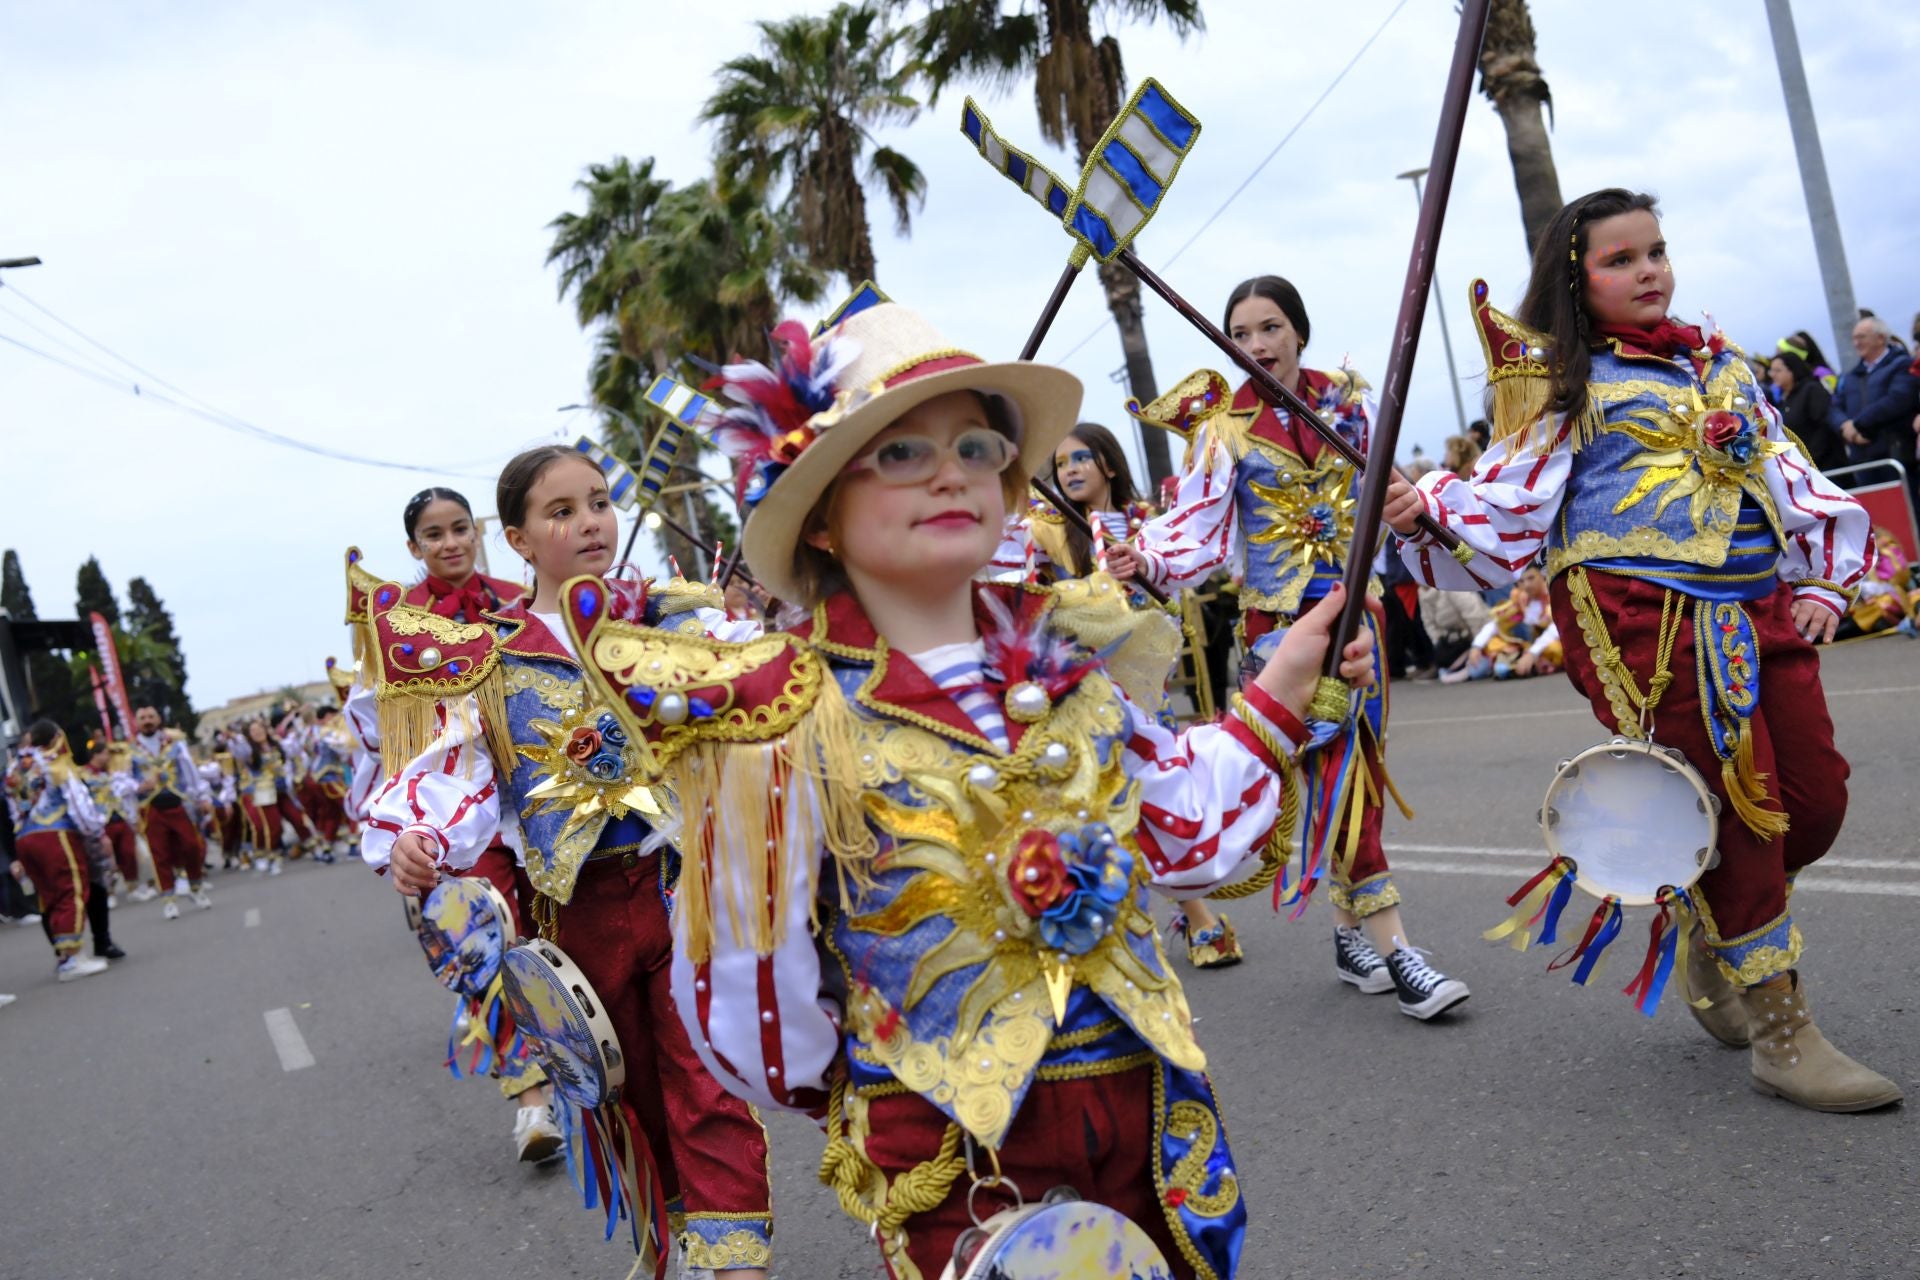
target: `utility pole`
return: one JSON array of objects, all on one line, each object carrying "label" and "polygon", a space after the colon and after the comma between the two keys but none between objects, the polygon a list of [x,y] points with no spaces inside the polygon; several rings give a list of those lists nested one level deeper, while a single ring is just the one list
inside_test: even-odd
[{"label": "utility pole", "polygon": [[1859,317],[1852,285],[1789,0],[1766,0],[1766,8],[1826,299],[1835,340],[1830,359],[1844,362],[1850,348],[1852,330]]},{"label": "utility pole", "polygon": [[[1467,435],[1467,424],[1447,318],[1446,294],[1439,282],[1436,274],[1432,282],[1433,299],[1438,315],[1448,374],[1460,435]],[[1398,179],[1411,181],[1418,209],[1423,204],[1422,178],[1428,171],[1425,166],[1396,175]]]}]

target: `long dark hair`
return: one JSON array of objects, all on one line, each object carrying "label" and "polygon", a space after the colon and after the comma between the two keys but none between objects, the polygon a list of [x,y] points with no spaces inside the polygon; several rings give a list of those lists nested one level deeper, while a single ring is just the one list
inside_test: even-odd
[{"label": "long dark hair", "polygon": [[456,503],[471,517],[472,511],[469,502],[461,493],[447,488],[435,486],[424,489],[410,498],[403,511],[403,520],[408,541],[413,543],[418,524],[426,508],[436,501],[446,500]]},{"label": "long dark hair", "polygon": [[518,528],[524,523],[528,499],[532,488],[547,469],[557,462],[567,458],[576,458],[591,465],[584,455],[568,445],[550,444],[523,451],[505,465],[497,482],[496,508],[503,527]]},{"label": "long dark hair", "polygon": [[1535,247],[1529,284],[1517,318],[1527,325],[1547,335],[1553,356],[1550,410],[1576,418],[1585,411],[1593,345],[1585,302],[1583,259],[1588,246],[1588,228],[1595,222],[1637,210],[1659,215],[1653,195],[1611,187],[1583,195],[1563,207],[1543,231]]},{"label": "long dark hair", "polygon": [[[1094,455],[1096,463],[1109,478],[1109,502],[1115,509],[1123,511],[1136,497],[1127,457],[1118,440],[1110,430],[1096,423],[1084,422],[1076,425],[1068,437],[1083,442]],[[1061,567],[1079,575],[1087,573],[1096,561],[1092,540],[1075,525],[1068,523],[1066,527],[1066,547],[1073,564]],[[1054,487],[1067,502],[1092,523],[1097,519],[1085,506],[1068,496],[1059,479],[1057,457],[1050,464]]]},{"label": "long dark hair", "polygon": [[[1788,351],[1777,351],[1776,354],[1792,355],[1797,353],[1811,369],[1823,367],[1833,368],[1816,341],[1805,329],[1792,333],[1783,341],[1795,350]],[[1800,376],[1796,372],[1796,380]]]},{"label": "long dark hair", "polygon": [[1223,332],[1231,332],[1231,315],[1235,308],[1250,297],[1259,296],[1275,304],[1287,317],[1300,338],[1303,351],[1310,338],[1310,320],[1298,290],[1287,279],[1273,275],[1264,275],[1245,280],[1231,292],[1223,313],[1221,328]]},{"label": "long dark hair", "polygon": [[1791,351],[1781,350],[1775,352],[1771,358],[1780,362],[1787,368],[1793,379],[1793,391],[1798,392],[1803,388],[1817,381],[1816,376],[1806,360]]}]

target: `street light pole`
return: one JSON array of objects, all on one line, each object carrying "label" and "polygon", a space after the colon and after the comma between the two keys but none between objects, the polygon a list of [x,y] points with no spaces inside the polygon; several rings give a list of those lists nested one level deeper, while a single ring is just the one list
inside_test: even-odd
[{"label": "street light pole", "polygon": [[1837,362],[1850,347],[1852,330],[1859,318],[1850,275],[1789,0],[1766,0],[1766,9],[1819,266],[1835,340],[1832,357]]},{"label": "street light pole", "polygon": [[[1453,400],[1460,434],[1467,434],[1467,424],[1446,314],[1445,292],[1435,275],[1432,284]],[[1398,179],[1411,181],[1415,195],[1417,208],[1421,207],[1423,199],[1421,178],[1428,172],[1426,166],[1398,174]]]}]

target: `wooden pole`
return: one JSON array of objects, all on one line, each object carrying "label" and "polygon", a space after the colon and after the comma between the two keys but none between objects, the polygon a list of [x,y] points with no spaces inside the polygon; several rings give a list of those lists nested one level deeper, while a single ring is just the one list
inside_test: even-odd
[{"label": "wooden pole", "polygon": [[1373,427],[1345,573],[1346,600],[1322,669],[1327,677],[1337,676],[1344,647],[1356,636],[1364,614],[1367,582],[1377,545],[1380,521],[1401,425],[1412,368],[1431,291],[1435,261],[1491,0],[1465,0],[1462,6],[1456,44],[1429,166],[1429,179],[1423,195],[1392,344],[1380,396],[1380,414]]}]

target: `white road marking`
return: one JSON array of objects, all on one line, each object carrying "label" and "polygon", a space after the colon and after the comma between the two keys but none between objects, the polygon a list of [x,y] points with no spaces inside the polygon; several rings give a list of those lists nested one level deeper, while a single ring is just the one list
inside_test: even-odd
[{"label": "white road marking", "polygon": [[263,1017],[284,1071],[289,1072],[314,1066],[315,1060],[296,1023],[290,1009],[281,1008],[266,1011]]},{"label": "white road marking", "polygon": [[[1876,896],[1897,896],[1920,897],[1920,882],[1904,882],[1856,879],[1821,874],[1810,869],[1796,878],[1796,888],[1806,891],[1831,892]],[[1395,859],[1392,866],[1396,870],[1429,872],[1441,874],[1474,875],[1511,879],[1517,874],[1515,868],[1488,863],[1437,862]]]},{"label": "white road marking", "polygon": [[1909,693],[1920,692],[1920,685],[1912,685],[1857,689],[1826,689],[1827,697],[1846,696],[1874,696],[1886,694]]},{"label": "white road marking", "polygon": [[254,928],[259,926],[261,921],[261,914],[258,908],[247,909],[244,916],[243,927],[248,928]]},{"label": "white road marking", "polygon": [[[1383,846],[1388,853],[1398,853],[1458,855],[1484,858],[1538,859],[1543,866],[1548,856],[1544,847],[1522,848],[1442,845],[1411,843],[1396,843]],[[1820,859],[1810,871],[1817,872],[1832,869],[1886,870],[1920,872],[1920,858],[1858,858],[1829,856]]]}]

